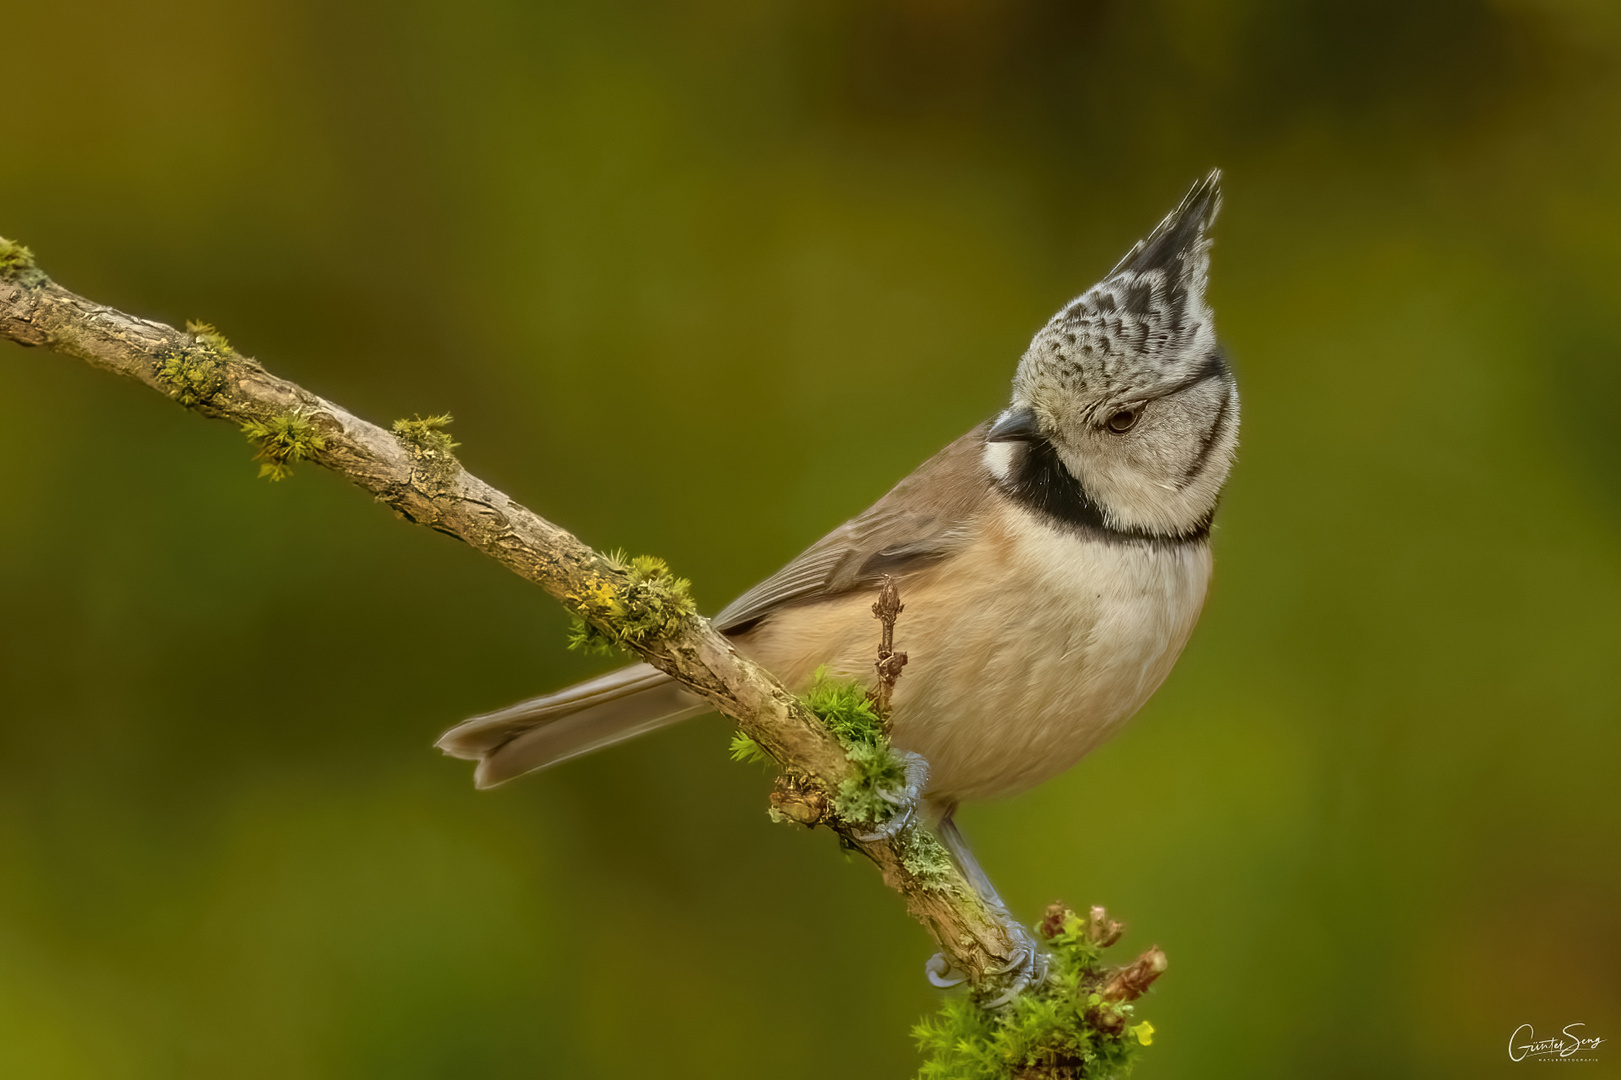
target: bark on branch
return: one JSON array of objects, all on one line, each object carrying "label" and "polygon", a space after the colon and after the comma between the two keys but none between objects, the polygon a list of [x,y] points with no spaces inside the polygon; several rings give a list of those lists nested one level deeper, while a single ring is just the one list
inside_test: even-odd
[{"label": "bark on branch", "polygon": [[[91,302],[55,284],[35,268],[28,250],[0,238],[0,336],[26,346],[40,346],[136,381],[204,416],[235,422],[259,437],[267,471],[303,458],[339,474],[413,522],[457,538],[544,589],[577,616],[599,618],[603,593],[624,595],[632,584],[624,568],[463,469],[451,453],[448,438],[432,445],[430,426],[397,434],[360,418],[237,353],[207,326],[179,330]],[[841,746],[817,718],[768,672],[740,655],[704,618],[683,618],[653,636],[626,643],[646,661],[673,677],[730,717],[802,787],[833,793],[855,773]],[[1011,962],[1020,936],[1004,914],[983,904],[955,865],[918,867],[916,839],[909,828],[893,839],[871,843],[858,839],[861,829],[830,821],[848,845],[870,858],[957,969],[984,991]]]}]

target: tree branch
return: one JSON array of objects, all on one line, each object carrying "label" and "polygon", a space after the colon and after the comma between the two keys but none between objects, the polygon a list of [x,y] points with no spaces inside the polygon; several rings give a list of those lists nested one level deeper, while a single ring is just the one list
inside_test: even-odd
[{"label": "tree branch", "polygon": [[[93,303],[55,284],[36,268],[27,249],[0,238],[0,336],[26,346],[40,346],[136,381],[204,416],[236,422],[259,444],[264,473],[278,479],[292,462],[306,459],[346,478],[410,521],[457,538],[543,589],[567,608],[716,706],[771,756],[800,788],[835,794],[856,772],[838,742],[817,718],[769,673],[741,655],[704,619],[685,612],[629,631],[614,622],[649,586],[647,577],[601,554],[460,467],[440,418],[400,423],[392,433],[238,355],[211,327],[192,325],[185,332]],[[905,896],[910,913],[933,935],[941,950],[975,987],[987,992],[1013,958],[1019,935],[1006,915],[987,906],[943,852],[919,853],[933,838],[910,827],[890,840],[871,843],[858,839],[862,826],[834,820],[827,823],[878,866],[887,884]]]}]

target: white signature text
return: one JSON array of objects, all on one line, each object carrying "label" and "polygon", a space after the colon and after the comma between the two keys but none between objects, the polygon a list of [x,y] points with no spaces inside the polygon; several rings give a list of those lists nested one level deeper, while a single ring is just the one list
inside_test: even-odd
[{"label": "white signature text", "polygon": [[1569,1058],[1580,1052],[1593,1050],[1606,1040],[1602,1038],[1585,1036],[1577,1030],[1585,1027],[1585,1023],[1575,1023],[1566,1026],[1560,1034],[1549,1038],[1537,1039],[1531,1024],[1521,1024],[1510,1037],[1508,1051],[1510,1059],[1517,1062],[1532,1057],[1552,1055],[1562,1058]]}]

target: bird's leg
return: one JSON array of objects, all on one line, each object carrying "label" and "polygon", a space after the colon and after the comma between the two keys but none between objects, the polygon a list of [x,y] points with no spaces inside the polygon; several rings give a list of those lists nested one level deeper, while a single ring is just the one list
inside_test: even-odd
[{"label": "bird's leg", "polygon": [[1008,909],[969,847],[954,819],[955,807],[940,820],[938,828],[939,837],[980,898],[989,906],[1006,913]]},{"label": "bird's leg", "polygon": [[878,793],[883,800],[896,808],[895,813],[872,833],[856,836],[858,840],[865,842],[879,842],[892,838],[914,820],[929,776],[928,762],[919,754],[911,752],[898,752],[904,771],[903,788],[885,790]]},{"label": "bird's leg", "polygon": [[[1011,976],[1010,984],[1003,993],[982,1005],[987,1008],[996,1008],[1008,1003],[1028,986],[1038,985],[1046,979],[1047,959],[1037,946],[1036,942],[1012,916],[969,847],[954,820],[955,806],[938,823],[938,836],[980,899],[990,908],[1008,916],[1007,922],[1015,930],[1014,951],[1007,964],[990,974]],[[953,970],[949,961],[943,954],[937,954],[926,964],[926,975],[933,985],[944,988],[960,984],[966,977]]]}]

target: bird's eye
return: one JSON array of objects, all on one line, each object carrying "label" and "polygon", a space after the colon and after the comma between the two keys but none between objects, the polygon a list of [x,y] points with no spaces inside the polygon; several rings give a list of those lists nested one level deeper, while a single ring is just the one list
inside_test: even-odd
[{"label": "bird's eye", "polygon": [[1139,414],[1138,410],[1128,409],[1123,409],[1110,416],[1106,422],[1108,430],[1116,434],[1122,434],[1130,430],[1136,424]]}]

